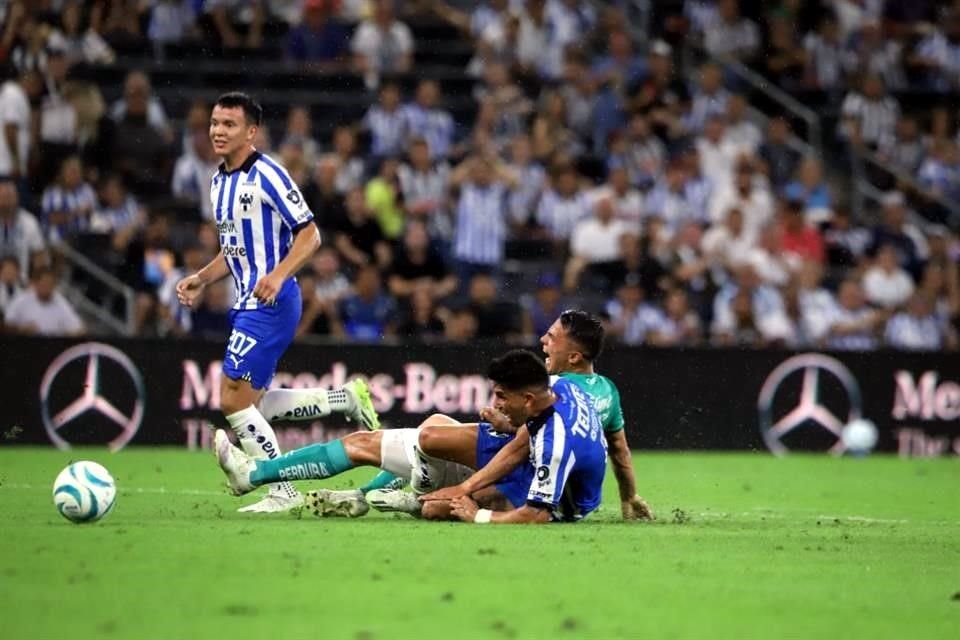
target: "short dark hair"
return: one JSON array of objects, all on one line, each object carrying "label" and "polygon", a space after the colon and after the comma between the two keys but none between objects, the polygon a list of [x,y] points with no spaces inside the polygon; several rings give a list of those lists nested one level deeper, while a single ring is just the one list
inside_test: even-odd
[{"label": "short dark hair", "polygon": [[530,388],[545,388],[549,386],[549,375],[543,362],[532,351],[517,349],[508,352],[502,356],[493,360],[487,368],[487,377],[496,384],[510,391],[518,391]]},{"label": "short dark hair", "polygon": [[220,96],[214,105],[226,108],[240,108],[244,111],[244,116],[248,124],[259,126],[262,122],[263,112],[262,106],[247,94],[242,92],[228,92]]},{"label": "short dark hair", "polygon": [[593,314],[580,310],[567,310],[560,314],[560,322],[567,334],[580,348],[582,356],[588,361],[592,362],[598,358],[603,350],[605,334],[604,328],[599,318]]}]

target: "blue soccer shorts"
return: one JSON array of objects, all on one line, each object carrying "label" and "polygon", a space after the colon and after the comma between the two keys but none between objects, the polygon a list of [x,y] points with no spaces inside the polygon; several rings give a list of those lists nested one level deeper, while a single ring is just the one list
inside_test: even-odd
[{"label": "blue soccer shorts", "polygon": [[299,287],[294,282],[292,287],[285,287],[275,304],[250,310],[231,310],[230,317],[232,330],[227,344],[221,373],[234,380],[247,380],[254,389],[266,389],[274,377],[279,359],[292,342],[301,317],[302,303]]},{"label": "blue soccer shorts", "polygon": [[[524,462],[497,483],[496,488],[514,507],[518,508],[526,504],[527,497],[533,477],[533,470],[531,465]],[[493,430],[487,424],[481,423],[478,430],[476,453],[477,468],[482,469],[507,444],[513,440],[513,435],[499,433]]]}]

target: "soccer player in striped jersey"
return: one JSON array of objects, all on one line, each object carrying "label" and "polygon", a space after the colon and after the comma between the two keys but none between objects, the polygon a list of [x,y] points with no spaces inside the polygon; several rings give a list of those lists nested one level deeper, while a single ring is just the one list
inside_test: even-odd
[{"label": "soccer player in striped jersey", "polygon": [[[514,350],[493,361],[487,373],[494,385],[494,408],[528,439],[531,453],[527,464],[517,466],[515,488],[501,497],[490,492],[442,504],[444,515],[480,523],[495,522],[539,523],[580,520],[600,505],[606,461],[606,445],[600,436],[601,424],[592,402],[578,385],[562,378],[551,383],[544,364],[530,351]],[[384,431],[354,433],[334,442],[313,444],[271,460],[256,460],[230,444],[223,429],[216,432],[214,440],[218,461],[235,495],[243,495],[263,484],[291,479],[302,480],[332,477],[357,465],[378,466],[394,473],[420,475],[423,482],[441,486],[476,469],[476,459],[457,459],[457,452],[448,452],[447,463],[434,457],[445,453],[415,446],[421,429],[393,429]],[[444,416],[432,416],[426,423],[453,422]],[[487,506],[500,505],[498,512],[480,508],[475,498]],[[471,430],[459,426],[448,430],[452,433],[466,434]],[[346,511],[337,515],[363,515],[367,509]]]},{"label": "soccer player in striped jersey", "polygon": [[[221,246],[220,252],[207,266],[177,282],[176,291],[181,304],[191,307],[198,302],[205,286],[231,275],[238,296],[230,315],[232,328],[223,362],[220,392],[221,409],[244,450],[254,458],[273,458],[280,454],[277,438],[267,419],[313,419],[339,409],[371,429],[379,425],[362,380],[329,392],[322,389],[274,390],[264,394],[274,375],[278,360],[293,339],[301,314],[300,290],[293,275],[309,260],[320,243],[319,231],[299,189],[282,166],[252,146],[262,121],[262,108],[245,93],[222,94],[212,109],[209,132],[215,153],[223,160],[209,187]],[[241,511],[272,512],[287,510],[302,504],[302,497],[290,483],[273,484],[265,498]]]}]

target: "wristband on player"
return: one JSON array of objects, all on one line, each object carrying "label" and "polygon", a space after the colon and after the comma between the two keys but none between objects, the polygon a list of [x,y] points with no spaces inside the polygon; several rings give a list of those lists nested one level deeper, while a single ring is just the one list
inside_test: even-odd
[{"label": "wristband on player", "polygon": [[492,511],[488,509],[481,509],[476,512],[473,522],[482,524],[485,523],[490,523],[492,518]]}]

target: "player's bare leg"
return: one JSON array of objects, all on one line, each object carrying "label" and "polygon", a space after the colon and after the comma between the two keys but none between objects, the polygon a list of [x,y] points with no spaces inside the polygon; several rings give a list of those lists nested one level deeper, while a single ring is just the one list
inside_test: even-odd
[{"label": "player's bare leg", "polygon": [[[221,379],[220,399],[221,408],[245,453],[253,459],[273,459],[280,455],[280,447],[274,430],[256,406],[264,391],[252,388],[251,383],[245,380],[235,380],[223,375]],[[286,511],[301,505],[304,497],[288,482],[271,483],[267,495],[259,502],[243,507],[239,511],[267,513]]]}]

